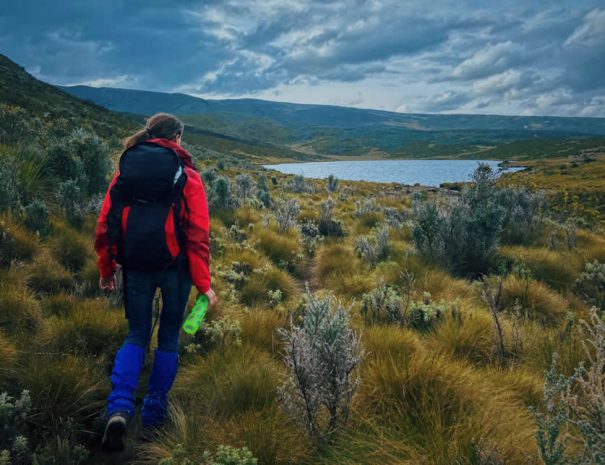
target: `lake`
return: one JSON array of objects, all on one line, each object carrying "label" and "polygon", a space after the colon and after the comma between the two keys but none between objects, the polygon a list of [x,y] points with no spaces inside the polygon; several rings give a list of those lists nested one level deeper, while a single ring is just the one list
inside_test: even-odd
[{"label": "lake", "polygon": [[[301,175],[310,178],[325,179],[331,174],[342,180],[350,180],[380,182],[388,183],[392,182],[410,185],[418,184],[428,186],[437,186],[446,182],[460,182],[469,181],[471,173],[477,168],[479,161],[488,164],[496,171],[500,170],[497,165],[500,161],[490,160],[366,160],[358,161],[313,162],[297,163],[288,163],[269,165],[263,165],[267,168],[274,169],[283,173]],[[505,172],[517,171],[524,168],[515,167],[505,170]]]}]

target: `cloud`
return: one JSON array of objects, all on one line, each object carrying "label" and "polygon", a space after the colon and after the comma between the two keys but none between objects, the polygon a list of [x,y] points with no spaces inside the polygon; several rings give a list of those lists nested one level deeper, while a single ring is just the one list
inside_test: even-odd
[{"label": "cloud", "polygon": [[604,100],[605,88],[605,10],[598,0],[559,0],[553,7],[520,0],[501,2],[434,0],[427,2],[419,0],[277,0],[107,0],[38,2],[29,0],[4,4],[0,14],[0,50],[42,79],[59,84],[82,84],[188,92],[203,96],[230,97],[254,97],[320,103],[334,103],[404,111],[509,113],[605,116]]}]

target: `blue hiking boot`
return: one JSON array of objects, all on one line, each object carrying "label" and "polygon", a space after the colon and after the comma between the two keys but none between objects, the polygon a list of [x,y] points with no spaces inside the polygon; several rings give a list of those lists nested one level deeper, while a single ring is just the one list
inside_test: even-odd
[{"label": "blue hiking boot", "polygon": [[161,425],[166,419],[167,415],[167,396],[172,386],[177,373],[178,361],[178,353],[165,351],[156,349],[153,366],[149,380],[148,391],[144,399],[141,414],[143,428],[149,431],[154,429]]},{"label": "blue hiking boot", "polygon": [[124,450],[124,438],[126,433],[128,420],[133,416],[135,409],[135,393],[139,380],[145,357],[145,349],[141,346],[129,343],[123,345],[116,356],[111,376],[112,390],[107,400],[106,413],[107,422],[102,442],[103,449],[113,452]]}]

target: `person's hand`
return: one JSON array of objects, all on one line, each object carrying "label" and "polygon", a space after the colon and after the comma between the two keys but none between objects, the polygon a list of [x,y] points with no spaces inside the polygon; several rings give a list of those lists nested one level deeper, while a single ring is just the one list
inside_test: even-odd
[{"label": "person's hand", "polygon": [[112,292],[116,291],[117,289],[117,279],[115,273],[107,277],[101,277],[100,280],[99,285],[102,290],[106,290]]},{"label": "person's hand", "polygon": [[216,295],[212,288],[209,289],[209,290],[205,292],[205,294],[207,297],[209,301],[209,305],[212,306],[214,306],[217,302],[218,300]]}]

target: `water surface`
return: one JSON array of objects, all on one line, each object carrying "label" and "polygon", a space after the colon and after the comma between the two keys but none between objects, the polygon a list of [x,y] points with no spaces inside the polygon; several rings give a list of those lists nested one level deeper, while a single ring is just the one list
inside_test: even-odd
[{"label": "water surface", "polygon": [[[446,182],[462,182],[469,181],[472,173],[477,167],[480,162],[488,164],[497,172],[499,171],[498,165],[499,161],[491,160],[367,160],[361,161],[354,161],[315,162],[295,163],[287,163],[263,166],[288,174],[302,175],[309,178],[325,179],[331,174],[340,179],[347,180],[382,182],[392,182],[410,185],[418,184],[428,186],[437,186]],[[524,168],[515,167],[506,170],[506,172],[517,171]]]}]

